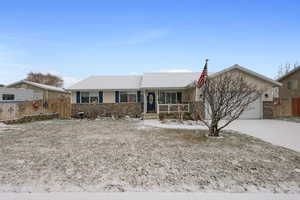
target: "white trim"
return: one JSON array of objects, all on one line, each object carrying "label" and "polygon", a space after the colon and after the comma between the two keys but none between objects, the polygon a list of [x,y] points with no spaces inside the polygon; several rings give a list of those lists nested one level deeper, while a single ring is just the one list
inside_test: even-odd
[{"label": "white trim", "polygon": [[143,104],[144,102],[144,114],[148,113],[147,112],[147,101],[146,90],[143,90],[144,100]]},{"label": "white trim", "polygon": [[[91,103],[90,98],[93,97],[97,97],[98,99],[97,104],[104,104],[103,103],[103,100],[102,102],[102,103],[99,103],[99,92],[103,92],[102,91],[98,91],[98,96],[91,96],[91,92],[87,91],[78,91],[76,92],[80,92],[80,103],[78,104],[93,104],[95,103]],[[89,97],[89,103],[82,103],[82,93],[89,93],[88,99]],[[75,91],[76,98],[76,102],[78,105],[77,100],[77,94]],[[102,99],[103,99],[104,93],[102,95]]]},{"label": "white trim", "polygon": [[42,89],[53,91],[65,93],[69,93],[68,94],[71,92],[65,90],[64,88],[61,88],[53,86],[37,83],[29,81],[23,80],[19,81],[18,81],[8,85],[5,87],[13,87],[14,85],[22,83],[32,85],[30,86],[34,86]]},{"label": "white trim", "polygon": [[[176,95],[176,103],[174,104],[178,104],[178,92],[180,92],[182,95],[182,91],[175,91],[171,90],[173,91],[168,90],[170,91],[166,90],[158,90],[158,102],[160,99],[160,94],[161,92],[166,94],[167,93],[175,93]],[[164,105],[162,104],[166,105],[169,103],[160,103],[158,104]],[[165,95],[164,100],[166,102],[166,99],[167,95]]]},{"label": "white trim", "polygon": [[[130,91],[119,91],[119,103],[137,103],[138,102],[138,98],[137,94],[138,90],[136,92]],[[121,102],[121,92],[125,93],[124,92],[127,94],[127,102]],[[136,97],[136,101],[134,102],[129,102],[129,96],[128,95],[130,94],[134,94]]]},{"label": "white trim", "polygon": [[234,69],[238,69],[242,71],[252,75],[253,76],[257,77],[271,83],[276,85],[278,86],[282,86],[282,84],[281,83],[271,79],[263,75],[257,73],[253,71],[243,67],[237,64],[236,64],[232,66],[221,71],[220,71],[208,76],[208,77],[213,78],[223,73],[230,71]]},{"label": "white trim", "polygon": [[[160,113],[169,113],[167,114],[171,113],[184,112],[190,112],[190,106],[189,104],[158,104],[158,110],[157,108],[158,112],[157,111],[158,115]],[[163,106],[167,106],[167,111],[160,111],[159,105],[160,107],[160,105]],[[180,110],[180,106],[187,106],[188,110],[187,108],[187,111],[182,111]],[[177,111],[171,111],[170,108],[172,106],[177,106]]]}]

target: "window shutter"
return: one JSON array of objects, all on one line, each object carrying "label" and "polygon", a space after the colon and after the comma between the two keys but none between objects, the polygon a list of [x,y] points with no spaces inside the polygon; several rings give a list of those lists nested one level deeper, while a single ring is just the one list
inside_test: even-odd
[{"label": "window shutter", "polygon": [[115,91],[115,103],[119,103],[119,91]]},{"label": "window shutter", "polygon": [[80,103],[80,91],[77,91],[76,94],[76,103]]},{"label": "window shutter", "polygon": [[103,103],[103,92],[101,90],[99,93],[99,102],[100,104]]},{"label": "window shutter", "polygon": [[181,92],[177,92],[177,103],[182,103],[182,93]]},{"label": "window shutter", "polygon": [[137,91],[137,102],[141,102],[141,91]]}]

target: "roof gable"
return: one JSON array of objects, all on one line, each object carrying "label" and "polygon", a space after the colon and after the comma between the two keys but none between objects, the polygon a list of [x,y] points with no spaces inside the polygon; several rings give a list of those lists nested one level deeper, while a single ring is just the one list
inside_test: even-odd
[{"label": "roof gable", "polygon": [[221,71],[215,73],[209,76],[209,77],[213,77],[212,78],[222,74],[228,72],[232,70],[237,69],[246,73],[255,77],[263,80],[277,86],[281,86],[282,84],[272,79],[260,74],[248,69],[237,64],[234,65]]},{"label": "roof gable", "polygon": [[295,68],[286,74],[281,77],[277,79],[277,81],[281,81],[286,78],[300,70],[300,66],[299,66]]},{"label": "roof gable", "polygon": [[64,88],[61,88],[53,86],[37,83],[25,80],[21,80],[21,81],[16,82],[6,86],[7,87],[13,87],[13,86],[18,84],[23,83],[33,86],[43,89],[53,91],[59,92],[68,93]]}]

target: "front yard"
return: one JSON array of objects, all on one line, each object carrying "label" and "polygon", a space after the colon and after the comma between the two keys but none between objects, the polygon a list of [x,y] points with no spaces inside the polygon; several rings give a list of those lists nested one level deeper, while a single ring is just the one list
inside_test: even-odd
[{"label": "front yard", "polygon": [[223,133],[221,138],[206,138],[204,131],[153,128],[145,126],[140,121],[128,120],[97,120],[93,121],[81,120],[54,120],[50,121],[38,122],[19,125],[0,127],[0,191],[19,192],[48,192],[79,191],[105,192],[124,191],[173,191],[184,192],[188,191],[209,192],[215,191],[222,192],[300,192],[300,153],[268,143],[250,136],[236,133]]}]

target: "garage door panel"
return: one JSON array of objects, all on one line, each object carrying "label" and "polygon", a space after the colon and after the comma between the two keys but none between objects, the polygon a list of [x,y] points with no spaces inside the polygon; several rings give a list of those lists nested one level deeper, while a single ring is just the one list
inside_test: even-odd
[{"label": "garage door panel", "polygon": [[262,105],[261,98],[258,99],[254,102],[248,106],[247,110],[241,115],[239,119],[257,119],[261,118],[261,109]]},{"label": "garage door panel", "polygon": [[[258,119],[262,118],[262,103],[261,98],[260,98],[256,100],[256,101],[249,105],[249,106],[245,112],[241,115],[239,119]],[[209,117],[207,113],[207,109],[205,109],[205,115],[206,119],[209,119]],[[206,108],[210,107],[209,106],[206,102]]]}]

